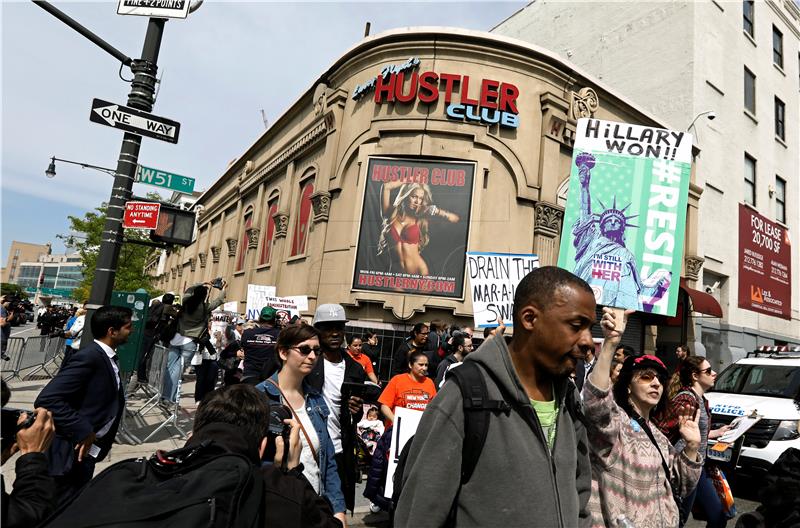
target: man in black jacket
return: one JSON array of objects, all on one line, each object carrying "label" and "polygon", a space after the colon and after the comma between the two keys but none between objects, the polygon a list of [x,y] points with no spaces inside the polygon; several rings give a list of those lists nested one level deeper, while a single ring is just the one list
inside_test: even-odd
[{"label": "man in black jacket", "polygon": [[316,309],[313,324],[320,332],[320,347],[323,355],[307,378],[311,386],[322,393],[330,412],[327,423],[328,431],[335,448],[335,457],[345,499],[346,508],[352,511],[355,503],[355,488],[357,472],[357,461],[355,451],[355,427],[363,415],[363,402],[361,398],[351,395],[343,383],[363,384],[367,377],[363,367],[346,353],[344,347],[344,334],[346,319],[344,308],[338,304],[322,304]]},{"label": "man in black jacket", "polygon": [[408,359],[411,353],[415,351],[424,351],[427,343],[430,332],[430,327],[425,323],[416,323],[412,329],[411,336],[404,341],[396,350],[393,357],[393,361],[391,373],[392,377],[400,373],[409,372]]},{"label": "man in black jacket", "polygon": [[131,320],[132,312],[129,308],[107,305],[99,308],[93,315],[90,323],[94,341],[74,354],[58,373],[44,388],[36,399],[35,405],[52,411],[56,427],[56,436],[47,453],[49,474],[55,477],[58,502],[66,501],[92,478],[96,462],[102,461],[111,449],[124,409],[125,403],[116,354],[116,348],[126,342],[132,329]]},{"label": "man in black jacket", "polygon": [[[44,453],[52,442],[54,427],[51,413],[45,409],[40,408],[35,411],[36,419],[30,427],[22,429],[14,435],[16,428],[8,426],[4,420],[2,431],[2,464],[6,462],[10,456],[19,451],[21,456],[16,460],[15,473],[15,480],[12,493],[8,494],[5,489],[4,481],[0,481],[2,488],[2,528],[24,528],[36,526],[53,510],[54,484],[53,479],[47,473],[47,461]],[[11,394],[4,380],[2,386],[2,405],[4,408]],[[26,420],[26,416],[22,415],[19,420]]]}]

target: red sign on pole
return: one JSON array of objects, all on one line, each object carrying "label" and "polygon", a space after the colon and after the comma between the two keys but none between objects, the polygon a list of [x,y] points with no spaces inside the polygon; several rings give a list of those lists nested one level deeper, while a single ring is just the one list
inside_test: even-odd
[{"label": "red sign on pole", "polygon": [[160,207],[160,203],[142,202],[136,202],[130,201],[126,203],[123,227],[127,228],[148,229],[157,229]]},{"label": "red sign on pole", "polygon": [[745,205],[739,204],[739,277],[738,306],[744,309],[791,320],[791,248],[788,230],[781,225],[771,221]]}]

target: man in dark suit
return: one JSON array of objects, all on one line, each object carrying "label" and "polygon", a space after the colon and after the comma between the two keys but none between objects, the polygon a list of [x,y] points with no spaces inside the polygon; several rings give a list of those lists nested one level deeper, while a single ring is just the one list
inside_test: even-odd
[{"label": "man in dark suit", "polygon": [[73,354],[69,361],[45,387],[36,399],[35,406],[51,410],[56,428],[56,437],[47,453],[49,474],[54,477],[56,484],[56,499],[58,503],[65,502],[92,478],[96,462],[103,460],[112,446],[125,405],[116,353],[116,348],[126,342],[131,331],[132,312],[129,308],[113,306],[103,306],[95,312],[90,322],[94,342]]},{"label": "man in dark suit", "polygon": [[584,359],[579,361],[576,367],[575,378],[575,383],[578,391],[581,391],[588,375],[594,367],[596,362],[596,354],[598,343],[595,343],[595,350],[588,350]]}]

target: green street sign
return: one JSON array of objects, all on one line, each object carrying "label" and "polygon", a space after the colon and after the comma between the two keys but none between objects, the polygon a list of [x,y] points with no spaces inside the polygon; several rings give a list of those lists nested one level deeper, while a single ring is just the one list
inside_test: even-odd
[{"label": "green street sign", "polygon": [[154,168],[138,165],[136,176],[136,182],[177,191],[182,193],[191,194],[194,189],[195,179],[159,170]]}]

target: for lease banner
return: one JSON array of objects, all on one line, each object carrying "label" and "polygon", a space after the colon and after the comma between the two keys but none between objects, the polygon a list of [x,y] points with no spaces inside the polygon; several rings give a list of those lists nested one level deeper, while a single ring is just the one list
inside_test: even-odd
[{"label": "for lease banner", "polygon": [[684,132],[594,119],[580,119],[578,122],[558,264],[586,280],[593,289],[598,304],[672,316],[676,313],[680,273],[682,265],[686,212],[691,165],[691,135]]},{"label": "for lease banner", "polygon": [[538,256],[530,254],[519,254],[484,252],[467,252],[467,269],[469,280],[469,290],[473,307],[474,327],[479,328],[498,327],[498,318],[503,320],[505,326],[513,326],[513,304],[515,291],[522,278],[539,266]]},{"label": "for lease banner", "polygon": [[470,163],[442,162],[395,158],[371,158],[368,165],[352,289],[453,298],[461,298],[463,291],[464,271],[474,175],[474,165]]},{"label": "for lease banner", "polygon": [[791,247],[788,229],[770,220],[743,204],[739,204],[739,271],[738,306],[748,310],[791,320]]}]

